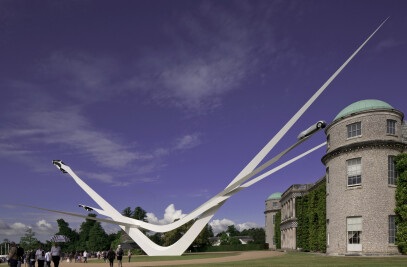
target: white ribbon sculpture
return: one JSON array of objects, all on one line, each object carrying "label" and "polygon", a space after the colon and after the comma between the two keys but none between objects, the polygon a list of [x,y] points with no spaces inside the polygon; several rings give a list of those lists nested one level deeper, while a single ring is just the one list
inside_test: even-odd
[{"label": "white ribbon sculpture", "polygon": [[[101,209],[80,205],[89,211],[93,210],[100,214],[111,218],[112,220],[87,216],[66,212],[23,205],[29,207],[94,220],[119,225],[149,256],[177,255],[181,255],[191,244],[220,207],[225,203],[228,198],[240,191],[256,183],[282,168],[301,158],[326,144],[325,142],[290,160],[259,176],[247,182],[246,181],[265,169],[284,155],[303,142],[323,127],[317,127],[313,132],[301,139],[296,143],[273,158],[259,167],[257,167],[260,163],[292,126],[342,70],[381,27],[388,20],[386,19],[348,59],[322,86],[269,142],[252,160],[230,183],[225,189],[181,219],[172,223],[165,225],[157,225],[126,217],[122,215],[75,174],[69,166],[65,165],[62,161],[54,160],[53,164],[64,173],[68,173],[75,181],[101,208]],[[167,232],[177,228],[198,217],[198,218],[187,232],[176,242],[172,245],[167,247],[160,246],[151,241],[139,228],[155,232]]]}]

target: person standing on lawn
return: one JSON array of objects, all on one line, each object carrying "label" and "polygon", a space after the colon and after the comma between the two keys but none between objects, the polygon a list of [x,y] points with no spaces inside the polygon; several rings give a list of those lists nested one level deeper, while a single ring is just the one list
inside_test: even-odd
[{"label": "person standing on lawn", "polygon": [[53,247],[51,249],[51,256],[52,260],[54,263],[54,267],[58,267],[59,265],[61,254],[61,248],[59,247],[57,242],[55,242]]},{"label": "person standing on lawn", "polygon": [[113,267],[114,260],[116,256],[116,254],[111,247],[109,251],[107,254],[107,259],[108,259],[110,263],[110,267]]}]

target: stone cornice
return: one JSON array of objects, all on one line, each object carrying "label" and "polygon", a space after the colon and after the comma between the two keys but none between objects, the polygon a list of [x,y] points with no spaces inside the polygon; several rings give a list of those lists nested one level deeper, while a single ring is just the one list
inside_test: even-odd
[{"label": "stone cornice", "polygon": [[281,208],[277,209],[266,210],[264,213],[264,214],[274,212],[279,212],[277,211],[281,210]]},{"label": "stone cornice", "polygon": [[332,126],[341,121],[347,120],[349,118],[362,114],[372,113],[383,112],[387,112],[394,113],[401,117],[401,121],[403,121],[404,117],[404,113],[396,109],[374,109],[372,110],[366,110],[353,113],[347,115],[339,118],[333,121],[325,127],[324,131],[326,135],[327,133]]},{"label": "stone cornice", "polygon": [[285,230],[291,228],[295,228],[299,225],[298,224],[297,218],[289,218],[281,222],[280,226],[280,230]]},{"label": "stone cornice", "polygon": [[301,197],[307,192],[305,189],[301,191],[297,191],[291,192],[286,195],[280,200],[281,206],[282,206],[289,200],[297,197]]},{"label": "stone cornice", "polygon": [[407,149],[407,144],[398,141],[388,140],[372,140],[368,141],[358,142],[343,146],[337,148],[331,151],[322,157],[321,160],[324,165],[326,165],[327,161],[333,157],[337,156],[343,153],[349,152],[354,150],[358,150],[368,148],[383,148],[383,147],[396,149],[400,151],[400,153]]}]

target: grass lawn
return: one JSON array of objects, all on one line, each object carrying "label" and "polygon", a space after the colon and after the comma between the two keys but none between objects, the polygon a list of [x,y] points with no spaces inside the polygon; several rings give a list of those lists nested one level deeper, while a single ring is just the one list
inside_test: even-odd
[{"label": "grass lawn", "polygon": [[310,266],[314,267],[321,266],[364,266],[368,267],[375,266],[379,267],[386,266],[392,267],[399,266],[407,267],[407,257],[349,257],[343,256],[339,257],[325,256],[305,253],[293,252],[288,253],[288,254],[271,258],[260,259],[256,260],[233,262],[228,263],[206,264],[182,265],[183,267],[194,266],[248,266],[252,267],[269,266]]}]

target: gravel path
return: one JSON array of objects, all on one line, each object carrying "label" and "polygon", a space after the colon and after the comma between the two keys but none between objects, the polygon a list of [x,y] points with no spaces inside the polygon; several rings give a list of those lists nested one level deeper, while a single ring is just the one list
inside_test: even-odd
[{"label": "gravel path", "polygon": [[[242,252],[238,252],[238,255],[221,257],[213,258],[200,259],[188,260],[179,260],[163,261],[141,262],[123,262],[123,267],[144,266],[165,266],[174,265],[176,266],[190,264],[198,264],[215,263],[228,262],[241,261],[253,259],[265,258],[283,255],[285,254],[284,252],[270,251],[244,251]],[[86,264],[82,263],[69,263],[63,262],[58,266],[65,267],[78,267],[82,264],[82,267],[96,267],[109,266],[108,264],[98,263],[94,263],[90,262]],[[114,267],[117,267],[117,262],[115,259]]]}]

